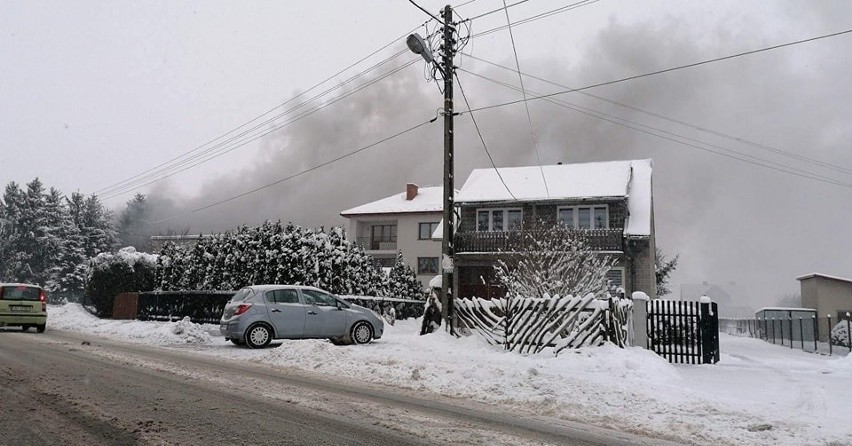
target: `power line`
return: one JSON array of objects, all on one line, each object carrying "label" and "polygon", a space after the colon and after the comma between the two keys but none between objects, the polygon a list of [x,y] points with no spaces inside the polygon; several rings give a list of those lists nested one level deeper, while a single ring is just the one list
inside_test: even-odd
[{"label": "power line", "polygon": [[517,2],[507,6],[504,0],[504,8],[499,8],[483,13],[467,19],[471,21],[495,13],[500,12],[509,8],[528,2],[530,0],[521,0]]},{"label": "power line", "polygon": [[[343,87],[363,75],[379,67],[405,53],[405,51],[401,51],[393,55],[338,84],[312,97],[306,101],[290,108],[244,131],[188,157],[191,152],[185,153],[169,162],[160,165],[170,164],[168,166],[157,169],[149,169],[146,174],[137,175],[134,179],[126,180],[122,184],[101,190],[113,195],[118,191],[122,192],[138,189],[137,185],[154,177],[159,176],[179,168],[220,149],[238,139],[256,130],[274,122],[278,119],[299,109],[307,106],[323,96]],[[219,155],[213,155],[209,159],[214,158]],[[172,162],[181,158],[183,160]]]},{"label": "power line", "polygon": [[410,3],[431,17],[438,22],[446,26],[446,25],[443,21],[427,10],[423,8],[412,0],[409,0]]},{"label": "power line", "polygon": [[[852,169],[847,168],[809,157],[780,149],[744,138],[728,134],[654,112],[597,95],[584,91],[575,90],[575,92],[605,102],[667,121],[682,125],[688,127],[733,141],[748,145],[801,161],[839,172],[852,175]],[[518,72],[515,69],[465,53],[465,55],[473,59],[514,73]],[[560,88],[569,88],[571,87],[540,77],[524,72],[523,75]]]},{"label": "power line", "polygon": [[408,128],[385,138],[322,163],[298,172],[286,177],[231,197],[226,199],[203,206],[184,213],[178,214],[155,221],[149,223],[155,224],[208,209],[243,197],[295,178],[352,156],[417,129],[428,124],[437,121],[437,114],[435,117]]},{"label": "power line", "polygon": [[[190,158],[168,169],[146,179],[142,184],[136,183],[132,187],[109,194],[105,199],[110,199],[165,179],[215,158],[226,154],[260,138],[275,132],[321,110],[349,97],[378,82],[409,67],[417,62],[416,58],[407,63],[340,96],[330,101],[306,111],[288,120],[278,124],[269,129],[258,134],[250,135],[245,132],[212,148],[217,149],[216,153],[206,158],[195,161],[198,157]],[[235,139],[242,136],[246,136],[241,139]]]},{"label": "power line", "polygon": [[[571,4],[522,19],[512,23],[511,26],[518,26],[529,23],[564,12],[590,5],[596,3],[601,0],[584,0]],[[510,26],[511,25],[503,25],[472,35],[471,38],[480,37],[500,31]]]},{"label": "power line", "polygon": [[[776,171],[835,185],[852,188],[852,184],[846,183],[797,168],[743,153],[730,149],[673,133],[668,131],[637,123],[618,117],[565,102],[554,98],[546,97],[545,100],[554,104],[589,116],[643,133],[704,151]],[[463,69],[459,69],[469,74],[517,91],[517,87]],[[707,147],[719,149],[733,154],[720,152]],[[695,142],[690,143],[682,140]],[[664,134],[655,133],[659,132]]]},{"label": "power line", "polygon": [[505,0],[503,0],[504,7],[503,9],[505,13],[507,22],[509,24],[508,29],[518,73],[518,76],[529,126],[541,174],[547,197],[550,197],[547,181],[543,170],[539,147],[531,119],[531,115],[528,104],[526,90],[524,87],[523,77],[521,74],[521,69],[519,63],[519,59],[511,25],[511,21],[509,15],[508,7]]},{"label": "power line", "polygon": [[281,107],[309,93],[321,85],[322,85],[389,47],[413,32],[423,25],[419,25],[410,31],[395,39],[369,54],[316,84],[303,92],[293,97],[257,116],[233,129],[226,132],[209,141],[190,150],[155,167],[142,172],[132,177],[96,191],[96,193],[112,188],[129,180],[131,180],[164,166],[204,147],[246,126],[271,113]]},{"label": "power line", "polygon": [[[469,113],[477,133],[482,143],[482,145],[498,177],[512,198],[517,201],[517,197],[512,192],[505,181],[495,163],[493,158],[488,149],[478,125],[473,114],[474,113]],[[458,86],[467,107],[469,109],[471,108],[459,78],[456,73],[456,78]]]},{"label": "power line", "polygon": [[[602,82],[586,86],[529,98],[528,100],[540,99],[603,86],[615,84],[661,74],[731,59],[744,56],[810,42],[818,40],[842,35],[852,33],[852,29],[843,31],[796,41],[730,55],[678,66],[610,81]],[[524,100],[517,100],[478,108],[470,111],[480,111],[519,103]]]}]

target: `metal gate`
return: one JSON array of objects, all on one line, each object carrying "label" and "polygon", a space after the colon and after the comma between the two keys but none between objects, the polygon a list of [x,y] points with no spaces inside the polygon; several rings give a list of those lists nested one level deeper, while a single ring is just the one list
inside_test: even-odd
[{"label": "metal gate", "polygon": [[649,348],[672,363],[691,364],[709,364],[719,362],[719,343],[718,312],[717,303],[662,300],[657,299],[648,302],[647,323],[647,328]]}]

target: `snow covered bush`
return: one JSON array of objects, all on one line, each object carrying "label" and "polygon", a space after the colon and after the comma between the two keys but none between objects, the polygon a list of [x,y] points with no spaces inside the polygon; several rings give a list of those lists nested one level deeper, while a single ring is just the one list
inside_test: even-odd
[{"label": "snow covered bush", "polygon": [[496,276],[507,291],[507,296],[539,297],[544,295],[577,296],[584,296],[590,293],[599,294],[604,291],[606,284],[606,276],[616,261],[611,256],[602,255],[590,246],[583,231],[573,229],[561,224],[547,226],[540,223],[521,232],[523,239],[517,252],[498,260],[495,266]]},{"label": "snow covered bush", "polygon": [[118,294],[124,292],[131,292],[150,291],[154,289],[156,273],[157,255],[137,252],[132,246],[120,249],[116,254],[106,253],[100,254],[93,259],[86,287],[86,294],[94,307],[99,317],[112,317],[114,297]]},{"label": "snow covered bush", "polygon": [[848,346],[850,341],[849,332],[849,323],[844,320],[840,320],[834,327],[831,331],[831,344],[837,345]]},{"label": "snow covered bush", "polygon": [[347,240],[342,228],[322,229],[307,229],[291,224],[283,225],[279,222],[268,221],[257,227],[241,226],[233,230],[206,238],[200,238],[194,246],[186,247],[168,243],[161,250],[157,265],[156,288],[163,291],[180,290],[235,290],[251,284],[287,284],[315,286],[342,295],[387,296],[389,279],[375,267],[373,258],[360,246]]}]

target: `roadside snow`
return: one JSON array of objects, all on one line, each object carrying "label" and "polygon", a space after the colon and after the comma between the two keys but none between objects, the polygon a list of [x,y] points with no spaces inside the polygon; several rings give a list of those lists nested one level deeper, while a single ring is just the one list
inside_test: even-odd
[{"label": "roadside snow", "polygon": [[443,331],[419,337],[420,320],[401,320],[394,326],[386,326],[384,338],[365,346],[335,346],[324,340],[285,341],[277,348],[254,350],[236,347],[219,337],[209,335],[219,329],[214,325],[197,325],[188,321],[168,322],[112,321],[96,319],[76,304],[49,307],[49,327],[150,344],[193,349],[203,354],[298,369],[339,379],[351,379],[481,401],[504,407],[507,411],[564,418],[647,435],[701,444],[722,444],[841,445],[852,444],[852,427],[848,422],[849,403],[852,399],[852,356],[843,358],[815,355],[751,339],[721,335],[721,362],[715,365],[672,365],[651,352],[638,348],[619,349],[613,346],[582,349],[555,357],[549,354],[522,356],[486,345],[475,337],[455,339]]}]

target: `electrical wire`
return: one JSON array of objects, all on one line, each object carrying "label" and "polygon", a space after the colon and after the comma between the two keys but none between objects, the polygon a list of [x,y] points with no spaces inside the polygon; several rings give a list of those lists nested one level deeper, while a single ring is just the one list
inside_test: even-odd
[{"label": "electrical wire", "polygon": [[[597,83],[578,88],[571,89],[534,97],[527,99],[530,100],[541,99],[565,94],[629,81],[661,74],[699,66],[716,62],[728,60],[744,56],[777,49],[842,35],[852,33],[852,29],[843,31],[796,41],[786,43],[721,57],[715,58],[641,74],[604,82]],[[524,100],[516,100],[508,102],[481,107],[470,111],[479,111],[516,104]]]},{"label": "electrical wire", "polygon": [[479,18],[487,16],[491,14],[503,11],[515,6],[528,2],[530,0],[521,0],[517,2],[507,6],[504,0],[504,8],[499,8],[477,15],[466,20],[472,21]]},{"label": "electrical wire", "polygon": [[[751,155],[742,153],[735,150],[707,143],[702,141],[650,126],[633,122],[619,117],[572,104],[547,96],[545,100],[558,106],[565,108],[636,131],[697,149],[736,160],[768,169],[843,187],[852,188],[852,184],[843,182],[808,171]],[[492,79],[464,69],[459,70],[464,72],[510,89],[517,91],[517,87],[510,84]],[[723,151],[713,150],[712,147]]]},{"label": "electrical wire", "polygon": [[[561,13],[596,3],[601,0],[585,0],[571,4],[522,19],[512,23],[511,26],[518,26],[526,24]],[[471,38],[475,38],[480,37],[501,31],[510,25],[503,25],[472,35]]]},{"label": "electrical wire", "polygon": [[548,199],[550,196],[547,181],[543,169],[538,142],[531,118],[531,114],[529,108],[526,91],[521,73],[518,54],[511,25],[511,20],[509,14],[508,7],[505,0],[503,0],[504,7],[503,9],[505,13],[507,22],[509,25],[508,29],[518,73],[519,80],[530,131],[538,162],[547,197]]},{"label": "electrical wire", "polygon": [[221,148],[246,135],[269,124],[273,124],[276,120],[311,104],[318,99],[344,86],[401,55],[407,52],[401,51],[395,54],[340,83],[285,111],[221,142],[193,155],[188,156],[177,162],[172,163],[168,166],[129,181],[124,184],[107,189],[105,193],[109,194],[122,193],[132,190],[138,189],[137,185],[155,177],[167,174],[199,159],[208,156],[203,162],[215,158],[224,154]]},{"label": "electrical wire", "polygon": [[410,31],[395,39],[334,74],[315,84],[306,90],[244,123],[178,156],[129,178],[100,189],[94,193],[100,193],[151,172],[177,160],[182,158],[188,154],[195,152],[256,121],[303,96],[308,94],[315,89],[354,67],[403,39],[416,30],[420,25]]},{"label": "electrical wire", "polygon": [[425,9],[420,6],[412,0],[409,0],[410,3],[434,19],[443,25],[445,24],[443,21]]},{"label": "electrical wire", "polygon": [[191,163],[182,165],[181,168],[172,170],[155,177],[144,183],[135,185],[132,189],[129,189],[107,195],[104,199],[110,199],[157,182],[187,170],[212,159],[230,152],[244,146],[249,143],[277,131],[325,108],[351,96],[412,65],[419,60],[415,58],[407,63],[336,98],[275,126],[259,134],[249,135],[240,140],[232,140],[230,146],[220,147],[220,150],[213,156]]},{"label": "electrical wire", "polygon": [[[497,167],[484,139],[473,113],[469,113],[470,116],[483,147],[498,177],[505,188],[512,198],[516,201],[519,199],[514,195],[505,181],[498,167]],[[467,107],[469,109],[471,108],[460,80],[456,72],[454,71],[458,86]]]},{"label": "electrical wire", "polygon": [[[732,135],[664,115],[597,95],[584,91],[574,91],[577,93],[608,103],[674,123],[740,143],[764,150],[841,173],[852,175],[852,169],[780,149],[744,138]],[[514,73],[519,72],[514,69],[470,54],[464,54],[473,59]],[[521,73],[525,76],[557,87],[570,89],[571,87],[537,76],[527,73]]]},{"label": "electrical wire", "polygon": [[415,130],[428,124],[433,123],[437,120],[438,116],[432,118],[387,137],[380,140],[344,154],[328,161],[319,164],[275,181],[225,199],[182,213],[151,222],[153,224],[161,223],[172,219],[202,211],[246,196],[271,187],[298,177],[350,157]]}]

